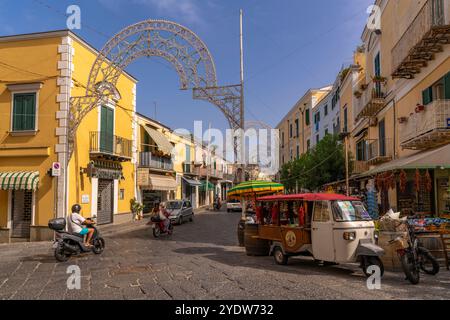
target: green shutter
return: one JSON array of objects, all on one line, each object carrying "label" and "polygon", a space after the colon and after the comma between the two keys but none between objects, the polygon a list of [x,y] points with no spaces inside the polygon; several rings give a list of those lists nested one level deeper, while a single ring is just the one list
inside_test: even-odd
[{"label": "green shutter", "polygon": [[445,99],[450,99],[450,71],[444,78],[445,94]]},{"label": "green shutter", "polygon": [[423,105],[427,105],[432,102],[432,87],[430,87],[425,90],[424,90],[422,94],[423,98]]},{"label": "green shutter", "polygon": [[113,152],[113,146],[114,124],[114,111],[106,106],[102,106],[101,111],[101,117],[100,140],[100,147],[101,151],[108,152]]},{"label": "green shutter", "polygon": [[35,123],[36,117],[36,96],[33,92],[32,94],[14,94],[13,119],[13,124],[12,131],[32,131],[36,129]]}]

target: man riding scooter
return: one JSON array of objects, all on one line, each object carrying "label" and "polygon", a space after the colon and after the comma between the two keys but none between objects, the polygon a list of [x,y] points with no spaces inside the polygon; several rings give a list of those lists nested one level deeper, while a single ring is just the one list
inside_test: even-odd
[{"label": "man riding scooter", "polygon": [[91,242],[92,238],[94,234],[95,230],[88,227],[94,222],[90,219],[86,219],[80,215],[82,209],[79,204],[72,205],[72,214],[68,217],[69,223],[69,231],[73,233],[78,234],[84,237],[84,245],[87,247],[92,247]]}]

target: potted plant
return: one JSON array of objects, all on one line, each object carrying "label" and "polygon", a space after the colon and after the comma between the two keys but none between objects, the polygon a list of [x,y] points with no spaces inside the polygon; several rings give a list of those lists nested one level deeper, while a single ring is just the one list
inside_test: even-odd
[{"label": "potted plant", "polygon": [[143,215],[144,205],[137,201],[136,198],[134,198],[130,200],[130,209],[133,215],[133,221],[141,220],[143,217]]},{"label": "potted plant", "polygon": [[388,82],[387,81],[387,78],[382,76],[373,76],[372,78],[373,82],[384,83]]},{"label": "potted plant", "polygon": [[421,104],[417,104],[415,110],[416,113],[419,113],[425,110],[425,106]]}]

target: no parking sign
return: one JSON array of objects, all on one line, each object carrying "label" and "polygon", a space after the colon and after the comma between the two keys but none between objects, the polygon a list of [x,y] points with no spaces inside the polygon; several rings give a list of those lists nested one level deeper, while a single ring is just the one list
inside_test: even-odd
[{"label": "no parking sign", "polygon": [[58,162],[54,162],[52,165],[52,177],[60,177],[61,175],[61,164]]}]

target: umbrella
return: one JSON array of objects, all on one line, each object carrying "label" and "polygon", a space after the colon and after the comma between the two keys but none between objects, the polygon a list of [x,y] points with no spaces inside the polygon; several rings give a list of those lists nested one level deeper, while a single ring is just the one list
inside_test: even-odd
[{"label": "umbrella", "polygon": [[279,194],[284,192],[284,186],[281,184],[268,181],[247,181],[236,186],[228,191],[227,195],[229,199],[254,198],[261,196],[275,194]]}]

